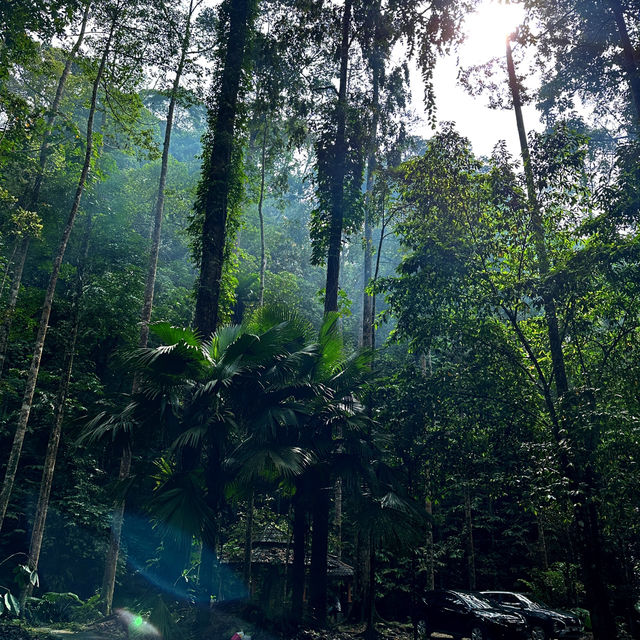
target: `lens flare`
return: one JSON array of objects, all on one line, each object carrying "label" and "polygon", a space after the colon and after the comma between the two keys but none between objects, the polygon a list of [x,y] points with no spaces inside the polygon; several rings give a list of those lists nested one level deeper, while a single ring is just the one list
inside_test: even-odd
[{"label": "lens flare", "polygon": [[161,638],[160,632],[150,623],[144,619],[141,615],[132,613],[126,609],[117,609],[115,612],[122,624],[126,629],[130,638],[143,638],[147,639],[156,638]]}]

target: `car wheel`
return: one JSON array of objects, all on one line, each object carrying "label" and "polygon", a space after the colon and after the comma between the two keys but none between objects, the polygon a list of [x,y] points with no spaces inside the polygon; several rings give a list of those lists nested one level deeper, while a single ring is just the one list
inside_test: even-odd
[{"label": "car wheel", "polygon": [[428,640],[431,636],[431,632],[428,627],[427,620],[422,619],[417,622],[417,634],[418,638]]},{"label": "car wheel", "polygon": [[545,631],[542,627],[538,626],[536,626],[532,628],[531,633],[531,640],[547,640],[547,635]]},{"label": "car wheel", "polygon": [[482,628],[478,626],[473,626],[475,627],[472,627],[470,636],[471,640],[487,640],[486,635]]}]

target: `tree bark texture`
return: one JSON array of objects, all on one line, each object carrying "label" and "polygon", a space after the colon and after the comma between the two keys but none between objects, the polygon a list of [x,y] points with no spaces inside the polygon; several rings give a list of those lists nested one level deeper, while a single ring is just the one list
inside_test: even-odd
[{"label": "tree bark texture", "polygon": [[346,171],[346,156],[347,152],[346,139],[347,91],[347,82],[351,21],[351,14],[352,0],[345,0],[342,22],[342,36],[340,50],[340,75],[338,97],[336,108],[336,135],[334,147],[334,165],[331,183],[331,215],[330,219],[324,309],[325,314],[334,311],[338,311],[338,298],[340,263],[344,214],[344,183]]},{"label": "tree bark texture", "polygon": [[200,276],[197,288],[195,326],[207,338],[217,327],[219,315],[219,301],[224,258],[228,201],[232,172],[231,166],[239,91],[251,20],[251,11],[254,0],[232,0],[230,4],[230,24],[220,90],[215,114],[209,114],[212,127],[212,144],[204,169],[201,195],[204,215],[202,234],[202,248]]},{"label": "tree bark texture", "polygon": [[93,147],[93,126],[99,87],[105,67],[117,21],[113,19],[93,85],[89,113],[87,122],[86,149],[84,161],[73,202],[53,263],[49,281],[44,300],[36,341],[15,434],[0,495],[0,531],[3,523],[13,486],[28,422],[40,366],[51,310],[59,273],[71,232],[73,228],[90,169]]}]

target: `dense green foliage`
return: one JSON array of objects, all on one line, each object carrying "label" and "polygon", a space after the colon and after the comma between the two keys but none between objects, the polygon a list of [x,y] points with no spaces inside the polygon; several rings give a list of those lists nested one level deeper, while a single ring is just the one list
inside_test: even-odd
[{"label": "dense green foliage", "polygon": [[[639,146],[637,141],[640,26],[636,2],[525,2],[526,24],[515,39],[544,73],[541,86],[527,90],[543,110],[547,129],[522,141],[531,176],[498,138],[492,156],[480,159],[453,123],[445,123],[426,140],[413,134],[407,109],[411,63],[426,81],[426,111],[434,121],[433,69],[437,59],[462,39],[461,25],[471,8],[466,2],[227,0],[221,3],[108,0],[36,3],[18,0],[0,8],[0,466],[3,476],[0,522],[0,618],[24,617],[31,622],[91,622],[116,607],[149,620],[167,638],[246,629],[288,634],[296,624],[327,625],[339,597],[343,613],[375,635],[376,615],[414,624],[423,590],[436,587],[525,590],[554,605],[591,610],[596,640],[640,635],[637,607],[640,590],[640,399]],[[485,78],[476,69],[462,80],[475,95],[492,88],[491,103],[512,107],[508,81]],[[594,117],[575,113],[582,100]],[[397,60],[404,46],[414,61]]]}]

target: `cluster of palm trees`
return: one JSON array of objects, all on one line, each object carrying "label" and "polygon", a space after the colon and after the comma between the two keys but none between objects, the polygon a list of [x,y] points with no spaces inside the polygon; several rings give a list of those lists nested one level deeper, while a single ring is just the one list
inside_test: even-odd
[{"label": "cluster of palm trees", "polygon": [[[245,324],[222,327],[205,341],[192,330],[159,323],[150,328],[158,345],[135,350],[126,360],[136,379],[127,407],[116,413],[104,412],[91,421],[84,437],[92,441],[108,435],[136,451],[143,447],[147,458],[153,452],[155,488],[147,504],[153,519],[179,560],[171,565],[178,577],[187,564],[192,540],[202,541],[199,575],[200,592],[207,603],[216,590],[221,517],[231,491],[246,497],[249,508],[245,579],[250,571],[251,513],[255,488],[288,486],[293,497],[292,613],[300,618],[304,586],[307,521],[312,520],[311,554],[310,611],[321,624],[326,618],[327,596],[327,559],[331,504],[337,477],[359,504],[368,503],[369,523],[380,522],[379,510],[401,505],[389,476],[383,472],[378,449],[374,445],[373,423],[360,399],[370,373],[369,354],[360,351],[348,355],[339,336],[337,314],[328,314],[318,333],[302,319],[277,308],[260,308]],[[370,526],[363,520],[363,530]]]}]

